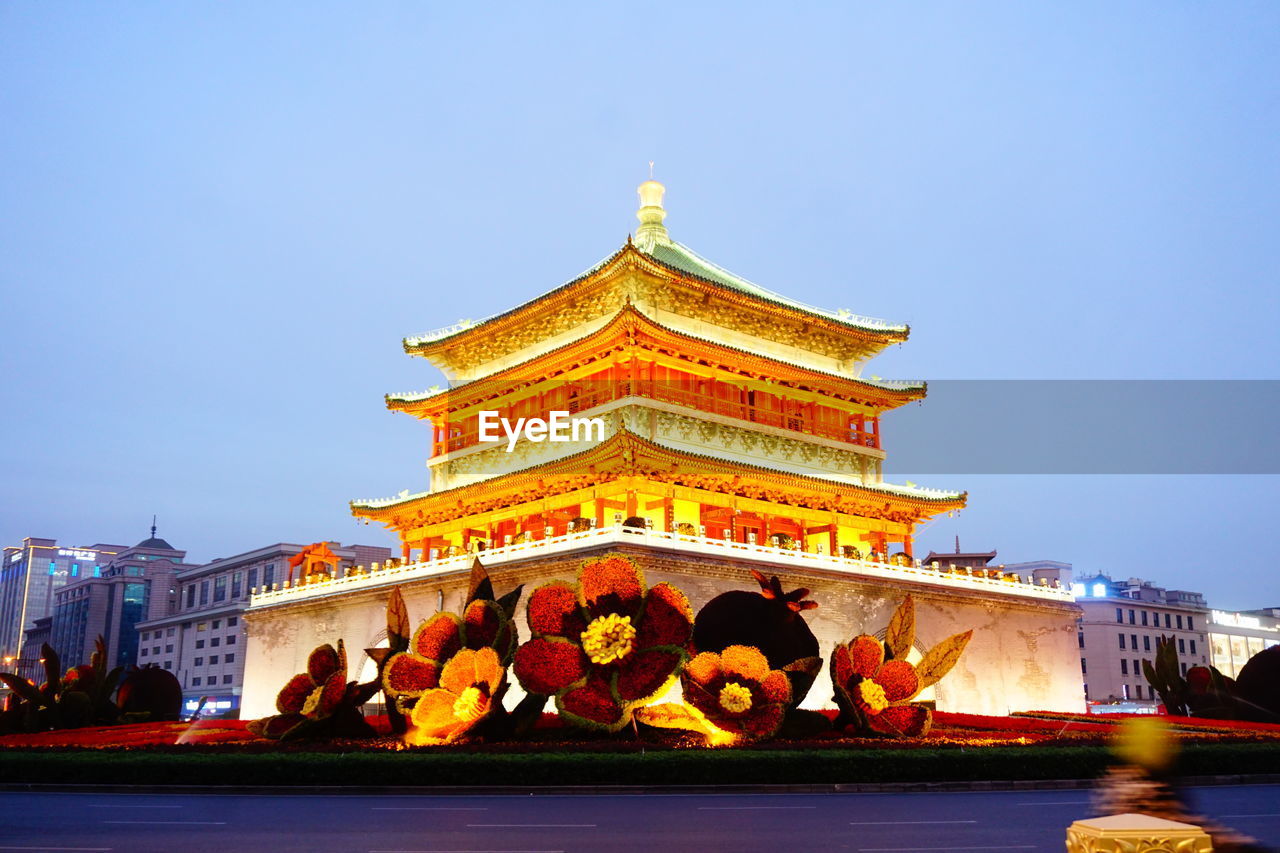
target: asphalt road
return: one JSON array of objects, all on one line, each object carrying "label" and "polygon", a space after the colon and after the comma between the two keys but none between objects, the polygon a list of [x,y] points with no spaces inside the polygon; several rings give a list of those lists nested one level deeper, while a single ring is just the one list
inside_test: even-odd
[{"label": "asphalt road", "polygon": [[[935,851],[1061,851],[1069,822],[1088,815],[1087,791],[974,792],[970,793],[617,795],[573,796],[149,795],[0,793],[0,852],[75,853],[293,853],[534,853],[538,851],[647,851],[767,851],[771,853],[848,850],[860,853],[931,853]],[[1190,792],[1194,808],[1280,848],[1280,785],[1197,788]]]}]

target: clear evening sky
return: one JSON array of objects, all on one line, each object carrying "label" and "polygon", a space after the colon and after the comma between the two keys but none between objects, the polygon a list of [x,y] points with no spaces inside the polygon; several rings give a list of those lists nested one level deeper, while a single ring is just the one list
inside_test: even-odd
[{"label": "clear evening sky", "polygon": [[[867,370],[885,377],[940,379],[1277,379],[1279,358],[1280,7],[1273,3],[855,4],[460,4],[62,3],[0,4],[0,430],[0,542],[41,535],[69,544],[140,541],[157,512],[161,535],[201,562],[280,540],[391,543],[386,533],[350,519],[346,501],[426,488],[427,427],[384,409],[381,395],[440,383],[431,365],[401,353],[400,338],[508,308],[573,276],[620,246],[635,225],[635,188],[655,160],[674,237],[739,274],[805,302],[911,323],[913,336]],[[1222,609],[1280,605],[1273,559],[1280,479],[1274,476],[997,476],[917,473],[914,482],[970,491],[970,508],[923,531],[917,549],[999,549],[1001,561],[1045,558],[1203,592]],[[1215,413],[1189,404],[1184,416],[1149,438],[1195,450],[1214,439]],[[1081,430],[1108,430],[1107,411],[1081,411]]]}]

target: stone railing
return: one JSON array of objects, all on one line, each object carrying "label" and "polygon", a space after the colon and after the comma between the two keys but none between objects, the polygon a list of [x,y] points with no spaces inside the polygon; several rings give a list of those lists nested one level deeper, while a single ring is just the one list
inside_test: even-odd
[{"label": "stone railing", "polygon": [[854,577],[907,581],[946,588],[988,592],[992,594],[1067,602],[1074,600],[1070,590],[1057,584],[1022,576],[996,568],[971,570],[961,567],[933,567],[921,565],[920,561],[888,561],[843,556],[772,545],[738,542],[703,536],[626,527],[618,524],[494,547],[480,552],[467,552],[427,561],[356,567],[340,578],[322,578],[252,590],[250,608],[263,607],[382,587],[467,570],[477,556],[488,566],[612,545],[640,545],[688,554],[723,557],[778,566],[834,571]]}]

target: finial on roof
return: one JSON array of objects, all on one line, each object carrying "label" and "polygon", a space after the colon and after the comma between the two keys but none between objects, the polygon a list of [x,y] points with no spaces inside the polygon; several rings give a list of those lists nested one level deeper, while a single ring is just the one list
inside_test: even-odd
[{"label": "finial on roof", "polygon": [[651,160],[650,165],[650,178],[638,187],[638,192],[641,206],[636,215],[642,225],[636,231],[634,243],[643,251],[650,251],[657,245],[670,243],[669,235],[663,223],[667,212],[662,208],[665,186],[652,178],[653,164]]},{"label": "finial on roof", "polygon": [[960,546],[960,542],[958,533],[955,538],[955,554],[961,554]]},{"label": "finial on roof", "polygon": [[157,531],[156,522],[156,517],[153,513],[153,522],[151,528],[151,538],[154,539],[156,535],[156,529]]}]

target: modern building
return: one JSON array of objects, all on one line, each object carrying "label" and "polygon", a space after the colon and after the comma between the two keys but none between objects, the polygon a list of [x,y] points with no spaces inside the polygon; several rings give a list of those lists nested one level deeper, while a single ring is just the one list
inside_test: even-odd
[{"label": "modern building", "polygon": [[1280,644],[1280,607],[1240,612],[1210,611],[1208,628],[1210,649],[1210,663],[1226,676],[1234,679],[1247,661],[1263,650]]},{"label": "modern building", "polygon": [[[139,666],[158,665],[174,671],[184,689],[184,707],[192,713],[204,698],[206,712],[219,713],[238,708],[243,685],[245,634],[241,617],[253,589],[274,589],[284,584],[289,574],[289,561],[304,549],[303,544],[277,543],[198,566],[184,567],[175,577],[175,607],[135,625],[138,649],[136,661]],[[355,567],[388,561],[392,552],[386,547],[327,543],[339,561],[336,575],[340,578]]]},{"label": "modern building", "polygon": [[6,659],[24,656],[24,633],[34,627],[36,620],[52,615],[56,591],[77,580],[98,576],[111,559],[124,550],[125,546],[105,544],[72,547],[58,545],[56,539],[26,537],[20,546],[3,547],[3,563],[0,567],[0,656]]},{"label": "modern building", "polygon": [[1116,581],[1104,574],[1091,574],[1072,582],[1073,593],[1082,610],[1078,636],[1081,673],[1084,680],[1086,696],[1090,702],[1138,702],[1154,707],[1159,701],[1144,676],[1141,664],[1142,660],[1153,660],[1157,641],[1163,636],[1172,638],[1176,644],[1180,668],[1184,675],[1190,666],[1210,664],[1209,630],[1210,612],[1201,593],[1181,590],[1168,590],[1138,578]]},{"label": "modern building", "polygon": [[[244,713],[269,714],[276,691],[301,665],[314,642],[344,638],[349,649],[370,648],[385,638],[385,603],[392,587],[401,586],[413,619],[460,608],[472,562],[479,553],[499,591],[573,576],[583,559],[613,550],[633,556],[652,584],[666,580],[686,592],[695,608],[726,589],[756,588],[749,569],[777,575],[787,586],[808,588],[820,607],[805,614],[824,649],[882,627],[907,592],[915,596],[922,647],[969,627],[979,627],[952,677],[936,686],[938,708],[1002,714],[1015,709],[1084,709],[1074,644],[1076,615],[1069,591],[998,569],[920,565],[912,539],[922,522],[965,506],[966,493],[885,482],[881,414],[924,398],[924,382],[870,379],[869,361],[883,349],[908,339],[906,325],[805,305],[733,274],[669,237],[661,183],[640,185],[639,229],[622,247],[581,275],[507,311],[403,341],[406,351],[435,365],[450,383],[448,389],[387,396],[387,406],[430,424],[429,488],[350,504],[355,517],[391,529],[400,541],[399,564],[325,583],[308,583],[255,595],[247,612],[249,653]],[[833,694],[825,671],[808,696],[820,705]]]},{"label": "modern building", "polygon": [[[183,564],[186,552],[173,547],[163,539],[156,537],[153,525],[151,537],[114,555],[92,575],[76,579],[55,592],[50,644],[57,650],[67,665],[87,663],[94,651],[97,637],[102,636],[106,640],[109,666],[136,664],[138,651],[137,623],[167,615],[176,605],[175,576]],[[173,657],[166,660],[172,669]]]}]

